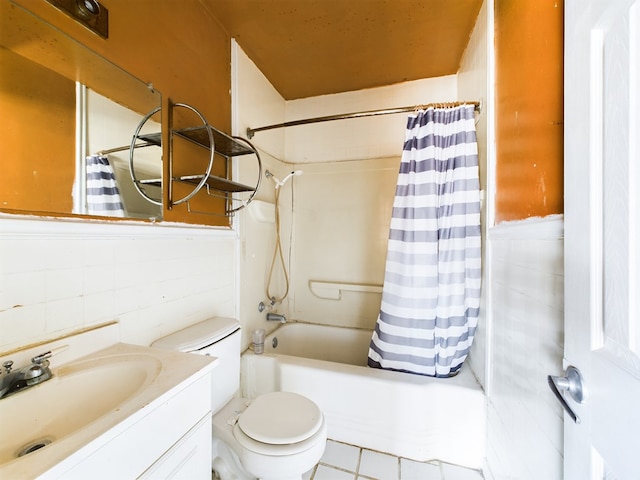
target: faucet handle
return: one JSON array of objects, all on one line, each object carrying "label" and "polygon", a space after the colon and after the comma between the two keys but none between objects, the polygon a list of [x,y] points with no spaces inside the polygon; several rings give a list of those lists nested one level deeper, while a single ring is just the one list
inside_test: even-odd
[{"label": "faucet handle", "polygon": [[2,363],[3,367],[6,369],[6,373],[9,374],[11,371],[12,367],[14,363],[12,360],[8,360]]},{"label": "faucet handle", "polygon": [[43,365],[47,366],[49,362],[48,363],[48,359],[52,356],[52,351],[48,351],[41,354],[35,356],[31,359],[32,363],[39,365]]},{"label": "faucet handle", "polygon": [[55,355],[63,352],[69,349],[69,345],[60,345],[62,346],[55,347],[48,351],[35,356],[30,361],[35,364],[40,365],[48,366],[49,364],[48,359]]}]

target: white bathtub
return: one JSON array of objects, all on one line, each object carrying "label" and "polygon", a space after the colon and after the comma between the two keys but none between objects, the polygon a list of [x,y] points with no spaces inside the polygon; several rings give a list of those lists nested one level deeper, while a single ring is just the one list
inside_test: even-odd
[{"label": "white bathtub", "polygon": [[[438,460],[476,469],[482,468],[485,451],[485,396],[470,370],[464,366],[456,377],[441,379],[369,368],[366,364],[371,331],[291,322],[282,326],[266,338],[264,355],[256,355],[249,349],[242,355],[242,395],[251,398],[272,391],[291,391],[307,396],[316,402],[327,418],[328,438],[419,461]],[[277,338],[277,348],[272,346]]]}]

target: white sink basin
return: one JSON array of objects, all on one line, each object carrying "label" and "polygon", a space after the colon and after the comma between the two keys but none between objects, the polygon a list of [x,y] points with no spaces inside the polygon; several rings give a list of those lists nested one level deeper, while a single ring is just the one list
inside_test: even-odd
[{"label": "white sink basin", "polygon": [[113,440],[173,395],[172,391],[179,385],[186,385],[195,374],[209,371],[215,362],[213,358],[118,343],[56,368],[56,356],[51,358],[52,378],[39,385],[26,389],[0,400],[0,478],[36,478],[66,462],[77,462],[98,449],[105,443]]},{"label": "white sink basin", "polygon": [[0,401],[0,412],[2,419],[2,435],[0,439],[0,464],[10,461],[25,453],[56,441],[84,427],[106,414],[116,409],[156,378],[161,369],[161,362],[152,356],[143,354],[121,354],[107,356],[73,363],[53,371],[53,378],[39,385],[15,394]]}]

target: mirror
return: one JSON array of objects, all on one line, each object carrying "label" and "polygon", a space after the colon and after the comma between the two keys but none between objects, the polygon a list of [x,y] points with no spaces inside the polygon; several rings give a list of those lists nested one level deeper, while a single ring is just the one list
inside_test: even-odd
[{"label": "mirror", "polygon": [[[0,133],[0,210],[15,213],[33,213],[57,216],[84,215],[160,220],[162,216],[162,166],[160,93],[19,6],[2,2],[0,26],[0,110],[4,116]],[[133,152],[133,164],[137,187],[130,172],[132,137],[144,119]],[[154,140],[142,140],[146,133]],[[147,118],[148,113],[158,110],[155,114]]]}]

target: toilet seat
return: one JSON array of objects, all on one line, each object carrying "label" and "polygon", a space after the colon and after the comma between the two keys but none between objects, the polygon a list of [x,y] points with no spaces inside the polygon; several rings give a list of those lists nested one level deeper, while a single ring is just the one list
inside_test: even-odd
[{"label": "toilet seat", "polygon": [[290,457],[310,450],[317,446],[319,443],[323,445],[321,450],[324,450],[324,443],[326,439],[326,429],[323,417],[319,430],[312,436],[300,442],[289,444],[270,444],[257,441],[251,438],[245,434],[237,422],[233,427],[233,436],[240,447],[245,451],[269,457]]},{"label": "toilet seat", "polygon": [[303,396],[288,392],[273,392],[262,395],[254,400],[238,417],[233,428],[233,435],[240,445],[247,450],[257,453],[270,456],[286,456],[302,452],[315,446],[318,441],[318,436],[322,436],[326,430],[323,414],[314,402]]},{"label": "toilet seat", "polygon": [[272,445],[284,445],[301,442],[317,433],[322,425],[323,416],[317,405],[307,398],[292,392],[272,392],[260,396],[253,401],[242,414],[238,420],[238,424],[243,433],[254,440]]}]

